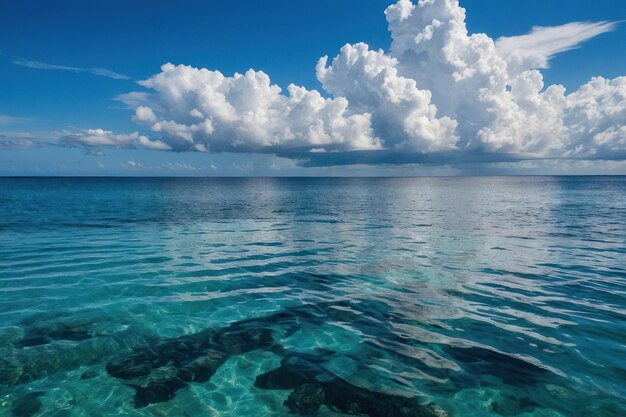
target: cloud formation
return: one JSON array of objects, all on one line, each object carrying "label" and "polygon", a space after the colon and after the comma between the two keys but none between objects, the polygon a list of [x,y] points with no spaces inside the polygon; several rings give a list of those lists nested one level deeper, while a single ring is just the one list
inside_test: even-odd
[{"label": "cloud formation", "polygon": [[9,137],[6,135],[0,134],[0,149],[8,149],[31,148],[39,146],[37,143],[29,139],[21,137]]},{"label": "cloud formation", "polygon": [[313,161],[328,159],[341,163],[336,152],[359,151],[342,160],[357,164],[361,155],[368,161],[384,160],[390,162],[412,160],[436,160],[453,154],[456,158],[500,155],[499,160],[544,158],[611,159],[626,154],[626,76],[613,79],[594,78],[569,95],[561,85],[545,86],[540,69],[548,67],[550,58],[557,54],[577,47],[586,40],[616,28],[613,22],[576,22],[554,27],[536,27],[528,34],[495,40],[482,33],[470,34],[467,29],[465,11],[456,0],[399,0],[385,11],[392,39],[390,51],[371,50],[366,43],[346,44],[335,58],[321,57],[315,69],[328,99],[322,93],[290,84],[285,92],[271,82],[268,74],[252,70],[229,77],[219,72],[182,65],[164,64],[160,73],[138,83],[149,92],[132,92],[119,98],[134,110],[133,120],[145,127],[156,140],[135,133],[132,138],[121,135],[84,133],[71,140],[82,143],[118,146],[122,144],[180,151],[223,152],[259,152],[299,155],[309,153]]},{"label": "cloud formation", "polygon": [[326,91],[337,97],[345,97],[351,105],[353,111],[372,115],[372,122],[378,135],[385,138],[385,147],[411,151],[428,152],[455,149],[458,138],[455,132],[458,123],[450,117],[437,117],[437,108],[432,102],[432,95],[429,90],[418,88],[415,80],[398,74],[398,60],[382,51],[372,51],[364,42],[353,45],[345,45],[329,67],[327,57],[322,57],[317,64],[317,76]]},{"label": "cloud formation", "polygon": [[563,52],[577,48],[583,42],[601,34],[615,30],[616,22],[574,22],[555,27],[533,27],[531,32],[525,35],[499,38],[496,42],[496,49],[499,55],[504,58],[510,71],[517,69],[548,68],[550,59],[557,54]]},{"label": "cloud formation", "polygon": [[245,73],[227,77],[219,72],[168,63],[161,67],[162,72],[138,83],[154,91],[151,95],[131,94],[120,98],[135,109],[133,120],[148,127],[151,131],[162,136],[174,149],[183,151],[190,150],[206,152],[263,152],[287,149],[309,149],[313,147],[331,150],[352,150],[377,149],[381,147],[380,140],[374,137],[371,125],[371,116],[367,113],[348,113],[348,100],[342,96],[334,99],[325,98],[317,91],[289,84],[286,95],[277,85],[271,85],[269,76],[261,71],[250,70]]},{"label": "cloud formation", "polygon": [[127,80],[131,77],[103,68],[86,68],[56,65],[35,61],[28,60],[17,57],[12,62],[17,65],[33,69],[54,70],[70,71],[80,73],[88,73],[113,79]]},{"label": "cloud formation", "polygon": [[29,121],[30,119],[23,117],[14,116],[2,114],[0,114],[0,126],[3,125],[10,125],[17,124]]},{"label": "cloud formation", "polygon": [[102,147],[127,148],[142,148],[156,150],[171,150],[172,148],[167,144],[159,140],[150,139],[146,136],[135,132],[128,134],[115,134],[111,131],[107,131],[102,129],[89,129],[72,132],[66,132],[60,139],[63,145],[71,147],[80,147],[89,150],[96,150]]}]

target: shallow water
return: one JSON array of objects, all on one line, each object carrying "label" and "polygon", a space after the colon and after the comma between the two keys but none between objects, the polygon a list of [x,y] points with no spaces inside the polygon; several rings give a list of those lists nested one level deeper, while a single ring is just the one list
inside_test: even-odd
[{"label": "shallow water", "polygon": [[[495,178],[298,179],[0,179],[0,416],[163,416],[277,416],[290,414],[287,400],[300,381],[287,387],[260,383],[258,377],[276,369],[297,372],[309,385],[324,391],[318,416],[356,414],[383,402],[391,415],[395,403],[409,396],[427,416],[625,416],[626,407],[626,177],[499,177]],[[210,377],[184,379],[180,370],[210,352],[219,352]],[[347,411],[331,401],[331,393],[351,389],[362,402]],[[164,394],[149,384],[172,372],[180,385]],[[146,371],[131,378],[114,372],[111,364],[132,362]],[[219,334],[219,343],[206,335]]]}]

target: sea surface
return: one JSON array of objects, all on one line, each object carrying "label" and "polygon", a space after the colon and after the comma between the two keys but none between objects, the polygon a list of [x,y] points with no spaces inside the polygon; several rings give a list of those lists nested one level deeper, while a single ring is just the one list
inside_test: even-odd
[{"label": "sea surface", "polygon": [[443,417],[506,416],[529,417],[626,417],[626,177],[470,177],[466,178],[236,178],[230,179],[0,178],[0,416],[231,416],[346,415]]}]

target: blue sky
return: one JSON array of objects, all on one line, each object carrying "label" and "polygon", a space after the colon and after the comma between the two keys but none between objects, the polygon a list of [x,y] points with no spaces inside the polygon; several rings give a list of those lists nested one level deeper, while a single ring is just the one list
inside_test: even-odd
[{"label": "blue sky", "polygon": [[[624,173],[625,131],[623,86],[608,82],[626,74],[626,24],[598,27],[563,27],[582,39],[559,49],[549,31],[537,34],[550,52],[533,50],[533,59],[548,58],[549,69],[535,63],[524,64],[526,73],[540,69],[543,79],[542,93],[552,84],[562,84],[570,94],[596,76],[605,77],[607,92],[601,97],[574,97],[578,101],[559,107],[558,112],[572,112],[580,103],[595,100],[601,109],[607,96],[614,107],[609,114],[582,127],[576,120],[578,113],[564,114],[558,120],[538,121],[537,125],[555,124],[551,131],[537,130],[536,137],[549,137],[541,147],[519,133],[502,130],[502,125],[519,122],[523,127],[538,120],[530,110],[511,121],[486,119],[483,115],[466,115],[469,99],[450,99],[429,82],[427,68],[435,72],[436,45],[427,46],[430,62],[412,61],[406,50],[393,47],[384,12],[392,1],[321,0],[316,2],[263,1],[191,1],[173,4],[165,1],[102,2],[64,1],[50,2],[23,0],[3,2],[0,6],[0,112],[0,175],[398,175],[492,173]],[[173,120],[189,129],[190,124],[164,95],[169,85],[140,86],[135,83],[162,72],[161,65],[168,62],[219,71],[228,77],[251,68],[266,73],[285,93],[289,83],[320,91],[323,98],[348,101],[347,110],[320,122],[329,130],[338,123],[359,124],[358,129],[323,132],[334,139],[312,140],[299,124],[286,133],[275,126],[293,121],[293,114],[281,115],[254,140],[232,145],[240,133],[238,121],[220,124],[218,116],[203,111],[202,119],[211,123],[211,133],[192,131],[191,145],[157,123]],[[626,19],[626,1],[611,0],[555,2],[538,1],[466,0],[460,2],[467,12],[466,26],[469,33],[485,33],[494,40],[530,33],[533,26],[557,26],[575,22],[615,22]],[[432,100],[399,119],[388,121],[388,103],[361,100],[345,86],[355,77],[378,98],[384,86],[371,86],[377,78],[360,67],[329,66],[344,44],[366,43],[368,47],[341,52],[365,55],[380,48],[398,62],[397,67],[380,56],[366,56],[392,66],[402,80],[417,80],[416,92],[431,91]],[[427,9],[417,7],[411,12],[417,18],[402,20],[397,33],[419,28]],[[119,96],[132,92],[150,92],[156,97],[136,105]],[[431,12],[442,21],[457,12],[453,6],[432,6]],[[327,54],[329,70],[324,82],[315,72],[316,61]],[[307,152],[340,153],[331,160],[349,161],[332,166],[319,155],[307,159]],[[153,110],[156,119],[131,120],[140,105]],[[459,87],[467,89],[467,96],[476,96],[471,89],[482,84],[478,78]],[[509,70],[502,83],[514,84],[522,76]],[[142,146],[136,137],[126,136],[135,133],[160,146]],[[279,98],[272,108],[278,112],[292,111]],[[385,154],[385,158],[358,158],[363,151]],[[416,114],[428,119],[429,126],[415,127]],[[524,39],[512,41],[515,48],[530,48]],[[522,99],[514,98],[510,105],[523,108]],[[352,117],[371,114],[370,123]],[[546,144],[558,135],[563,145]],[[540,105],[533,112],[551,113]],[[85,133],[89,130],[103,129],[104,134]],[[484,114],[492,115],[495,110],[485,107]],[[493,90],[494,98],[507,92]],[[419,66],[423,74],[410,72]]]}]

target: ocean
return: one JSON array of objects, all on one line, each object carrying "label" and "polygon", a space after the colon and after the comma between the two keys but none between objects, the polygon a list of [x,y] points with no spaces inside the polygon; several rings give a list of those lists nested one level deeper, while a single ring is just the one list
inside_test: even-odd
[{"label": "ocean", "polygon": [[437,178],[0,178],[0,416],[272,416],[305,415],[333,416],[524,417],[626,417],[626,177],[455,177]]}]

